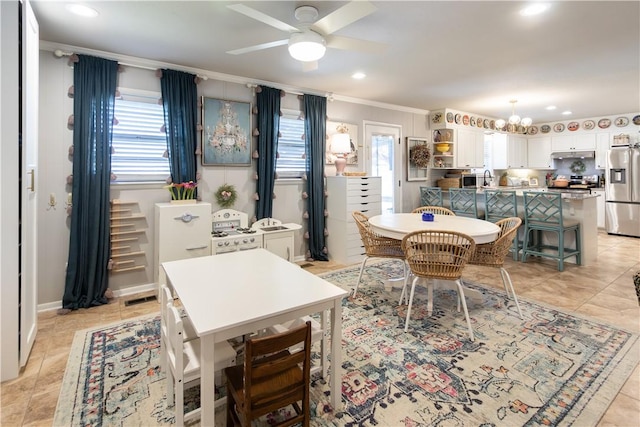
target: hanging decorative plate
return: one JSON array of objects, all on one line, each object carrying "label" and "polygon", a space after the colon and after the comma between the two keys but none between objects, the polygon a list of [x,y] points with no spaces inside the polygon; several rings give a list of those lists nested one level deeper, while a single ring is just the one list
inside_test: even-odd
[{"label": "hanging decorative plate", "polygon": [[463,124],[465,125],[469,125],[469,117],[468,115],[464,115],[462,121],[463,119]]},{"label": "hanging decorative plate", "polygon": [[542,125],[540,129],[542,133],[549,133],[551,131],[551,127],[548,125]]},{"label": "hanging decorative plate", "polygon": [[441,123],[442,121],[443,116],[442,113],[441,113],[437,112],[439,113],[434,113],[432,117],[432,122],[436,124]]},{"label": "hanging decorative plate", "polygon": [[482,128],[483,126],[483,120],[482,118],[478,118],[476,123],[478,128]]},{"label": "hanging decorative plate", "polygon": [[532,126],[528,128],[527,133],[529,135],[534,135],[538,133],[538,128],[536,126]]},{"label": "hanging decorative plate", "polygon": [[456,124],[460,124],[462,121],[462,115],[458,113],[458,114],[455,115],[455,122]]},{"label": "hanging decorative plate", "polygon": [[575,122],[571,122],[567,125],[567,129],[570,131],[575,131],[579,129],[579,123],[574,121]]},{"label": "hanging decorative plate", "polygon": [[595,128],[595,122],[592,120],[585,120],[582,125],[585,130],[591,130]]},{"label": "hanging decorative plate", "polygon": [[623,127],[628,125],[629,123],[629,119],[626,117],[619,117],[615,119],[615,122],[614,122],[617,127]]},{"label": "hanging decorative plate", "polygon": [[603,129],[604,129],[608,128],[611,124],[611,120],[607,118],[603,118],[598,121],[598,126]]},{"label": "hanging decorative plate", "polygon": [[469,122],[470,126],[475,127],[476,125],[476,118],[473,116],[471,116],[469,120]]},{"label": "hanging decorative plate", "polygon": [[565,127],[564,124],[560,123],[556,123],[553,128],[555,132],[559,133],[563,131],[564,131]]},{"label": "hanging decorative plate", "polygon": [[522,134],[524,134],[526,132],[526,128],[522,125],[517,125],[516,128],[517,133]]},{"label": "hanging decorative plate", "polygon": [[[489,129],[491,126],[490,121],[488,119],[484,119],[484,123],[483,124],[485,129]],[[639,120],[640,122],[640,116],[638,116]],[[638,124],[640,124],[639,122]]]},{"label": "hanging decorative plate", "polygon": [[633,117],[632,122],[636,125],[640,125],[640,115],[637,115]]},{"label": "hanging decorative plate", "polygon": [[495,130],[495,122],[496,121],[492,120],[490,122],[490,129]]},{"label": "hanging decorative plate", "polygon": [[448,123],[453,123],[454,119],[454,116],[452,112],[448,112],[446,115],[446,119]]}]

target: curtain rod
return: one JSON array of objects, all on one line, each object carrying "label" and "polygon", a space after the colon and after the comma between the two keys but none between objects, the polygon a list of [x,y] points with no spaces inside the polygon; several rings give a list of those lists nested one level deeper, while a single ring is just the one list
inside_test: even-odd
[{"label": "curtain rod", "polygon": [[[154,68],[140,65],[117,61],[119,65],[121,65],[141,69],[155,71],[158,69]],[[74,53],[70,52],[66,52],[59,49],[54,50],[54,55],[59,58],[72,56]],[[197,75],[195,76],[203,80],[208,80],[208,76],[202,75]]]}]

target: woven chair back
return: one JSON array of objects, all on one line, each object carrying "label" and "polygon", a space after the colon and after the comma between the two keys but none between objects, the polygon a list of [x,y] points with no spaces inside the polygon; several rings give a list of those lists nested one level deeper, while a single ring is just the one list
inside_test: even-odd
[{"label": "woven chair back", "polygon": [[422,206],[413,210],[412,213],[420,213],[429,212],[434,214],[455,216],[455,213],[449,209],[444,207],[438,206]]},{"label": "woven chair back", "polygon": [[382,236],[374,232],[369,224],[368,217],[359,211],[354,211],[352,214],[358,228],[365,250],[367,256],[372,257],[395,258],[404,259],[404,254],[401,247],[401,241],[399,240]]},{"label": "woven chair back", "polygon": [[413,274],[419,277],[448,280],[455,280],[460,278],[463,270],[475,250],[475,242],[471,237],[465,234],[451,231],[424,230],[410,233],[405,236],[402,242],[402,247],[404,251],[406,260]]},{"label": "woven chair back", "polygon": [[513,241],[517,234],[519,228],[522,223],[521,219],[517,217],[511,217],[499,220],[495,223],[500,227],[500,232],[498,238],[493,242],[485,244],[477,245],[469,264],[490,266],[497,267],[501,267],[504,263],[505,258],[511,248]]}]

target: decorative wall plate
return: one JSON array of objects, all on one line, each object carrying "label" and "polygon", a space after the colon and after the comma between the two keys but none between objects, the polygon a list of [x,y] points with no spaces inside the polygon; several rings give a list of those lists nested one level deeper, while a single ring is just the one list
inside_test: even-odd
[{"label": "decorative wall plate", "polygon": [[530,135],[534,135],[538,133],[538,128],[536,126],[532,126],[527,129],[527,134]]},{"label": "decorative wall plate", "polygon": [[578,122],[574,121],[575,122],[571,122],[567,125],[567,129],[570,131],[574,131],[578,130],[580,126]]},{"label": "decorative wall plate", "polygon": [[434,113],[432,117],[432,122],[436,124],[441,123],[443,118],[443,114],[438,112],[439,113]]},{"label": "decorative wall plate", "polygon": [[629,119],[626,117],[617,117],[614,122],[617,127],[623,127],[628,125],[629,123]]},{"label": "decorative wall plate", "polygon": [[463,120],[463,124],[465,125],[469,125],[469,117],[468,115],[464,115],[462,119]]},{"label": "decorative wall plate", "polygon": [[475,127],[476,125],[476,118],[473,116],[472,115],[469,119],[469,122],[470,126]]},{"label": "decorative wall plate", "polygon": [[462,115],[458,113],[458,114],[455,115],[455,122],[456,124],[460,124],[462,121]]},{"label": "decorative wall plate", "polygon": [[490,129],[495,130],[495,122],[496,121],[492,120],[490,122]]},{"label": "decorative wall plate", "polygon": [[595,128],[595,122],[592,120],[585,120],[582,125],[585,130],[591,130]]},{"label": "decorative wall plate", "polygon": [[542,133],[549,133],[551,131],[551,127],[548,125],[542,125],[540,130],[541,130]]},{"label": "decorative wall plate", "polygon": [[553,128],[555,132],[559,133],[563,131],[564,131],[565,127],[564,124],[560,123],[556,123]]},{"label": "decorative wall plate", "polygon": [[[490,127],[490,121],[488,119],[484,119],[484,123],[483,124],[485,129],[489,129]],[[639,121],[640,122],[640,116],[637,116],[639,120]],[[636,124],[640,124],[638,123]]]},{"label": "decorative wall plate", "polygon": [[454,116],[452,112],[448,112],[446,115],[446,119],[448,123],[453,123],[454,119]]},{"label": "decorative wall plate", "polygon": [[611,120],[607,118],[603,118],[598,121],[598,126],[603,129],[604,129],[608,128],[611,124]]},{"label": "decorative wall plate", "polygon": [[636,125],[640,125],[640,115],[637,115],[633,117],[632,122]]}]

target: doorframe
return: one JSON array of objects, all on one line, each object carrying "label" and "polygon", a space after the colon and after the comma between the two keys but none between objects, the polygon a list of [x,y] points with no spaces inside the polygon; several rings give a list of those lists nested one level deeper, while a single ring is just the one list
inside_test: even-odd
[{"label": "doorframe", "polygon": [[370,129],[373,127],[377,127],[393,129],[393,133],[397,132],[398,138],[394,145],[393,157],[394,185],[394,212],[403,212],[403,207],[402,186],[403,182],[402,155],[403,157],[402,140],[402,125],[375,121],[363,120],[363,133],[365,157],[365,170],[368,176],[371,174],[371,138],[367,137],[372,133]]}]

